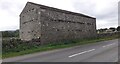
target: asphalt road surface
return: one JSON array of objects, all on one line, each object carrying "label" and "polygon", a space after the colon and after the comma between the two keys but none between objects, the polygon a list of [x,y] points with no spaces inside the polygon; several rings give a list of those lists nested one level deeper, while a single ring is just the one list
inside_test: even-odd
[{"label": "asphalt road surface", "polygon": [[91,44],[77,46],[68,48],[60,49],[49,51],[36,53],[22,56],[19,56],[17,57],[4,59],[3,62],[117,62],[118,60],[118,39],[114,39],[116,40],[111,40],[107,41],[99,42]]}]

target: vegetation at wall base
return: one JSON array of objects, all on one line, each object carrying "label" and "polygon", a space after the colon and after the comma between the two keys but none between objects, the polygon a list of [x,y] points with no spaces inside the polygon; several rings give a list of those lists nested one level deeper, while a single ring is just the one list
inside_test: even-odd
[{"label": "vegetation at wall base", "polygon": [[55,43],[48,44],[46,45],[41,45],[43,46],[40,45],[31,43],[26,41],[27,42],[23,41],[22,41],[19,39],[4,40],[3,39],[3,44],[2,48],[3,48],[2,54],[2,58],[5,58],[18,56],[27,54],[31,54],[32,53],[46,51],[56,49],[65,48],[75,46],[87,44],[94,43],[102,41],[115,39],[120,38],[120,36],[116,35],[113,35],[109,37],[105,37],[99,38],[101,37],[97,38],[84,39],[80,40],[79,39],[73,40],[69,40],[68,42],[68,40]]}]

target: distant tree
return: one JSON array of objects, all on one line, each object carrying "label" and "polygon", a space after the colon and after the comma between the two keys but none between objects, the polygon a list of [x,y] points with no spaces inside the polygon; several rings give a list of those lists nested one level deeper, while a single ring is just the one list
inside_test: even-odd
[{"label": "distant tree", "polygon": [[19,30],[15,30],[17,31],[14,31],[14,35],[15,37],[19,37]]},{"label": "distant tree", "polygon": [[108,28],[105,28],[101,30],[105,31],[108,30],[106,29]]},{"label": "distant tree", "polygon": [[106,28],[102,28],[97,30],[98,33],[102,33],[106,31],[108,29]]},{"label": "distant tree", "polygon": [[102,28],[104,29],[99,29],[100,32],[103,32],[107,30],[107,28]]},{"label": "distant tree", "polygon": [[2,37],[18,37],[19,35],[19,30],[15,30],[17,31],[2,31]]},{"label": "distant tree", "polygon": [[117,29],[117,31],[120,31],[120,26],[118,26]]},{"label": "distant tree", "polygon": [[117,29],[113,27],[108,28],[113,31],[115,31]]}]

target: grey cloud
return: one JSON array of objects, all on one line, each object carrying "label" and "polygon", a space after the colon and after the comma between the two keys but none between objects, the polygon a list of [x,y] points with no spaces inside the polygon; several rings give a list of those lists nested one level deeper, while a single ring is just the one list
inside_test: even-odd
[{"label": "grey cloud", "polygon": [[118,13],[114,11],[112,11],[110,12],[105,14],[101,13],[101,15],[95,15],[97,19],[103,19],[103,20],[107,19],[111,19],[117,17]]},{"label": "grey cloud", "polygon": [[[56,5],[56,8],[58,6],[58,8],[61,8],[61,9],[67,9],[67,10],[71,10],[72,11],[72,9],[75,9],[76,12],[83,13],[83,14],[89,15],[89,16],[92,16],[97,18],[97,26],[98,28],[104,27],[104,26],[107,27],[108,26],[109,27],[109,26],[115,26],[115,25],[118,25],[116,24],[117,23],[117,11],[116,11],[117,9],[116,9],[117,7],[111,7],[112,8],[105,9],[101,11],[98,10],[98,8],[96,8],[96,5],[94,1],[96,1],[96,0],[68,0],[68,2],[70,1],[71,3],[70,4],[67,4],[67,3],[62,4],[62,1],[64,2],[64,0],[61,0],[61,2],[58,1],[58,2],[56,0],[52,0],[53,2],[48,2],[48,0],[37,0],[36,1],[34,0],[34,2],[37,2],[38,4],[41,3],[41,4],[49,4],[51,7],[52,5]],[[19,15],[22,10],[23,9],[27,1],[27,0],[0,0],[0,12],[3,12],[3,15],[4,15],[4,13],[6,14],[7,13],[7,15],[4,16],[4,17],[3,16],[0,16],[0,17],[5,18],[7,17],[7,19],[4,19],[2,21],[5,21],[6,26],[4,26],[5,28],[0,28],[0,30],[5,30],[5,29],[15,29],[16,28],[18,29],[20,27],[16,23],[19,23]],[[12,24],[8,24],[9,26],[7,26],[7,23],[8,21],[12,21],[8,23],[12,23]],[[102,24],[100,25],[100,22],[105,22],[106,24]],[[7,20],[12,18],[12,20]],[[10,25],[12,25],[11,28],[9,28],[10,27]],[[93,2],[90,2],[90,1],[93,1]],[[1,22],[1,23],[4,23],[4,22]],[[54,1],[56,2],[55,4]],[[65,2],[67,2],[66,0]],[[59,3],[61,3],[60,5]],[[115,3],[113,3],[114,5]],[[11,16],[10,18],[9,16]],[[111,0],[108,0],[111,1]],[[102,4],[100,5],[101,6]],[[111,4],[112,5],[112,3]],[[5,16],[7,16],[5,17]],[[13,23],[15,23],[13,24]],[[0,27],[2,27],[0,26]],[[32,1],[32,0],[31,0]],[[101,1],[102,1],[102,0]],[[106,0],[105,0],[106,1]],[[116,0],[115,0],[116,1]],[[44,2],[43,2],[44,1]],[[109,2],[108,3],[109,3]],[[57,3],[58,3],[58,4]],[[117,3],[116,3],[117,4]],[[62,4],[62,5],[61,4]],[[4,11],[4,12],[3,11]],[[98,11],[99,11],[99,12]],[[13,28],[12,28],[13,27]]]},{"label": "grey cloud", "polygon": [[[104,27],[102,26],[106,27],[109,26],[107,27],[113,26],[117,25],[115,26],[119,25],[117,24],[118,20],[117,16],[118,17],[117,5],[116,4],[118,3],[116,2],[111,3],[111,5],[106,5],[109,7],[105,9],[98,12],[98,9],[97,11],[98,8],[97,9],[95,3],[89,2],[90,1],[82,2],[82,3],[77,0],[75,0],[74,4],[73,5],[76,10],[78,10],[78,12],[86,13],[87,14],[91,16],[93,16],[97,18],[97,27],[100,28],[101,26]],[[99,22],[101,21],[103,21],[107,23],[105,24],[100,25]],[[113,3],[114,5],[111,7],[110,7]],[[109,3],[109,2],[108,1],[108,3]],[[102,5],[102,4],[101,3],[101,5]],[[105,26],[105,25],[106,25],[107,26]],[[115,5],[116,5],[116,6],[115,6]],[[99,21],[99,20],[100,20],[100,21]]]}]

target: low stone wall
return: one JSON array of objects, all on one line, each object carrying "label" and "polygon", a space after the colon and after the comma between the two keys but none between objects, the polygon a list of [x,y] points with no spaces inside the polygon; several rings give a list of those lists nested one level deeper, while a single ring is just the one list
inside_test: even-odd
[{"label": "low stone wall", "polygon": [[115,35],[120,35],[120,32],[115,32],[111,33],[107,33],[97,34],[98,39],[99,38],[104,37],[109,37]]}]

